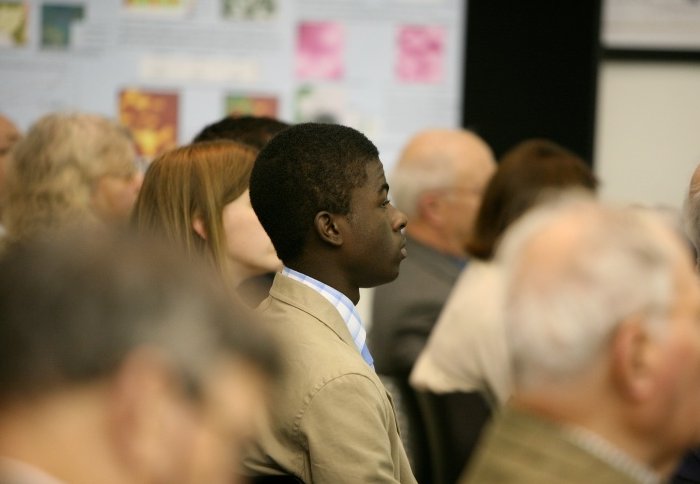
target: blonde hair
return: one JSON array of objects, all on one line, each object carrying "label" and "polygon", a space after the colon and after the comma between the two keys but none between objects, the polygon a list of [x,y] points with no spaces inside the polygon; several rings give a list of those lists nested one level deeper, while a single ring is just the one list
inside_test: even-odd
[{"label": "blonde hair", "polygon": [[97,180],[104,175],[127,176],[136,172],[135,153],[132,140],[127,130],[114,121],[99,115],[80,113],[53,113],[40,118],[14,147],[8,165],[3,216],[8,235],[13,240],[21,240],[38,233],[71,225],[92,224],[98,220],[92,208],[92,191]]},{"label": "blonde hair", "polygon": [[[219,140],[192,144],[169,151],[155,159],[146,172],[142,187],[132,213],[131,223],[136,230],[153,233],[179,245],[191,257],[203,256],[209,259],[222,274],[227,275],[225,239],[222,217],[224,206],[241,196],[248,188],[251,174],[257,151],[249,146],[229,140]],[[201,220],[207,239],[200,236],[194,229],[195,218]]]}]

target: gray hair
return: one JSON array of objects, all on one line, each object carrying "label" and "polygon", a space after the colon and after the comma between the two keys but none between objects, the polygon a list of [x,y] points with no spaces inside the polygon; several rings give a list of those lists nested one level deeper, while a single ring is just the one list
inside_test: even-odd
[{"label": "gray hair", "polygon": [[423,153],[419,163],[413,163],[409,165],[404,165],[399,161],[394,168],[390,176],[391,196],[394,205],[410,218],[415,216],[420,196],[427,191],[449,187],[455,178],[455,165],[447,156],[429,156]]},{"label": "gray hair", "polygon": [[[505,292],[504,317],[512,359],[516,386],[524,388],[543,383],[561,381],[578,374],[590,365],[603,348],[608,338],[622,321],[638,315],[656,336],[663,332],[672,303],[673,263],[679,256],[681,243],[674,243],[674,234],[654,215],[637,210],[607,207],[588,199],[578,197],[565,199],[533,210],[508,231],[496,257],[504,270]],[[564,237],[552,250],[552,239],[555,233]]]},{"label": "gray hair", "polygon": [[221,357],[237,357],[273,376],[278,372],[279,362],[273,343],[262,329],[251,322],[252,315],[231,304],[230,297],[212,274],[204,270],[205,264],[193,265],[172,249],[154,241],[123,235],[111,235],[104,231],[63,235],[11,245],[0,261],[0,404],[42,396],[62,388],[101,380],[114,373],[129,354],[139,348],[154,348],[166,358],[190,395],[199,396],[200,384],[211,365]]},{"label": "gray hair", "polygon": [[136,172],[135,154],[131,137],[127,130],[112,120],[99,115],[80,113],[53,113],[40,118],[29,130],[25,137],[15,145],[8,166],[5,193],[3,220],[9,235],[12,239],[22,239],[43,230],[96,219],[91,207],[91,195],[95,183],[101,176],[108,175],[128,176]]}]

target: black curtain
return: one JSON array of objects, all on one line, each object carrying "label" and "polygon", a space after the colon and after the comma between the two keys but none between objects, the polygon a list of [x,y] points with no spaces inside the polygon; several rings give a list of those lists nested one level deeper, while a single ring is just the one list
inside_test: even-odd
[{"label": "black curtain", "polygon": [[475,130],[486,139],[499,157],[509,148],[525,138],[546,137],[574,151],[593,164],[594,131],[598,61],[600,57],[599,41],[601,0],[467,0],[462,126]]}]

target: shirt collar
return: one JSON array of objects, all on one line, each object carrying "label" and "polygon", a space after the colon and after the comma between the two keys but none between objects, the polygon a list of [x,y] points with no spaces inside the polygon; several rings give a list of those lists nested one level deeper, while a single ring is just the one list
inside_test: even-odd
[{"label": "shirt collar", "polygon": [[618,448],[602,437],[588,430],[581,427],[568,425],[563,427],[565,437],[572,443],[590,454],[595,456],[605,462],[612,467],[625,474],[641,484],[660,484],[663,480],[653,470],[639,462],[622,450]]},{"label": "shirt collar", "polygon": [[282,272],[282,274],[303,284],[315,290],[333,305],[336,309],[345,323],[358,350],[367,364],[373,367],[373,360],[367,348],[366,341],[366,333],[361,318],[357,309],[350,299],[342,293],[334,288],[305,274],[284,266]]}]

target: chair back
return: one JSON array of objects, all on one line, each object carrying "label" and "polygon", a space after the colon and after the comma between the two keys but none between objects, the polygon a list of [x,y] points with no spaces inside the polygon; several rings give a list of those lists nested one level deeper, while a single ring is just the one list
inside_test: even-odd
[{"label": "chair back", "polygon": [[422,391],[417,391],[416,396],[425,425],[432,469],[432,476],[431,483],[436,484],[454,484],[459,478],[475,449],[484,426],[490,418],[492,412],[487,402],[479,392],[461,392],[440,394]]},{"label": "chair back", "polygon": [[387,391],[391,394],[396,412],[402,442],[406,451],[413,473],[417,481],[422,484],[430,484],[432,477],[429,448],[422,413],[420,409],[415,391],[409,384],[407,376],[403,377],[395,375],[379,375]]}]

